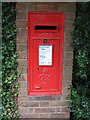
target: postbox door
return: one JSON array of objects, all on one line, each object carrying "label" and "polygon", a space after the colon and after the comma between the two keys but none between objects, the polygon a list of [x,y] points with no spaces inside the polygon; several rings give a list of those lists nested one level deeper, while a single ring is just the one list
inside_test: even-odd
[{"label": "postbox door", "polygon": [[62,69],[63,63],[62,65],[63,49],[63,45],[64,27],[64,17],[63,13],[59,13],[43,12],[29,12],[28,17],[28,36],[29,40],[28,41],[28,94],[31,95],[58,95],[62,93],[62,88],[61,90],[62,84]]},{"label": "postbox door", "polygon": [[43,42],[45,41],[43,40],[33,40],[33,63],[32,74],[33,78],[32,76],[31,87],[31,92],[30,92],[33,96],[34,94],[37,95],[46,95],[44,94],[48,95],[48,94],[50,95],[61,94],[61,87],[60,70],[60,46],[59,39],[53,39],[55,40],[50,39],[49,41],[48,39],[48,44]]}]

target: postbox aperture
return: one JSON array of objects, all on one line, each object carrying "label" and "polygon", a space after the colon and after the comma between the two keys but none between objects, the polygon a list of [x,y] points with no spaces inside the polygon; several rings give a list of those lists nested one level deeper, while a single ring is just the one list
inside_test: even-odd
[{"label": "postbox aperture", "polygon": [[62,93],[62,78],[63,56],[63,44],[64,26],[64,17],[63,13],[57,13],[39,12],[29,12],[28,15],[28,94],[31,95],[58,95]]}]

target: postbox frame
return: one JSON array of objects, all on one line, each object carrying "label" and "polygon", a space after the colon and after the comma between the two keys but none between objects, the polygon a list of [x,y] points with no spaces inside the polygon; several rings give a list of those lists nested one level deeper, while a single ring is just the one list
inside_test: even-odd
[{"label": "postbox frame", "polygon": [[[44,39],[44,37],[43,38],[41,37],[38,38],[37,36],[36,38],[34,37],[31,41],[30,34],[31,34],[30,31],[30,24],[29,20],[28,21],[28,95],[61,95],[62,93],[62,84],[63,70],[63,50],[64,36],[64,13],[59,12],[61,13],[53,12],[28,12],[28,17],[28,19],[31,19],[30,18],[29,14],[30,15],[31,14],[43,14],[48,15],[46,14],[50,15],[48,14],[52,15],[50,14],[55,15],[57,15],[58,14],[63,16],[62,20],[63,18],[63,26],[59,26],[62,28],[59,28],[59,29],[63,29],[61,30],[62,32],[61,36],[55,37],[52,38],[55,39],[60,39],[60,43],[58,44],[61,44],[60,49],[60,62],[59,60],[60,66],[60,74],[62,75],[59,75],[60,80],[59,84],[60,83],[59,87],[60,85],[59,92],[55,93],[56,92],[45,92],[45,93],[38,91],[40,92],[32,92],[32,88],[31,87],[33,83],[33,79],[31,79],[31,76],[33,76],[33,61],[31,61],[31,56],[33,56],[33,49],[31,48],[32,46],[33,40],[38,39]],[[38,31],[38,30],[35,32],[45,32],[43,31]],[[58,28],[57,28],[56,32],[58,32]],[[48,39],[52,39],[48,37],[47,37]],[[51,31],[46,31],[49,32]],[[46,40],[46,36],[45,38]],[[53,34],[53,31],[52,32]],[[53,60],[52,61],[53,63]]]}]

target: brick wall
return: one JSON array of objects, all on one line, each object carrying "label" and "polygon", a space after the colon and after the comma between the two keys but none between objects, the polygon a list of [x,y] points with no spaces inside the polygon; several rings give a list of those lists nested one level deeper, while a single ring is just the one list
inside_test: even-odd
[{"label": "brick wall", "polygon": [[1,95],[2,87],[2,3],[0,1],[0,114],[2,114],[2,99]]},{"label": "brick wall", "polygon": [[[72,40],[71,32],[73,31],[74,25],[73,27],[73,23],[75,16],[75,3],[34,3],[24,3],[20,2],[16,4],[17,14],[16,24],[17,26],[17,50],[19,53],[18,61],[19,63],[19,67],[18,69],[22,71],[21,77],[18,80],[19,84],[20,82],[20,86],[19,90],[21,93],[18,97],[18,104],[19,112],[21,116],[21,118],[62,118],[66,119],[70,118],[70,112],[68,106],[69,106],[69,102],[66,98],[67,96],[70,92],[71,91],[67,89],[72,82],[72,72],[73,54],[73,49],[71,45],[71,38]],[[63,84],[62,91],[63,91],[62,95],[58,95],[42,96],[28,96],[27,91],[27,81],[28,83],[27,76],[27,66],[28,68],[27,59],[27,42],[28,40],[27,35],[27,31],[28,11],[49,12],[64,12],[65,16],[64,43],[64,50],[63,69],[63,78],[62,82]]]}]

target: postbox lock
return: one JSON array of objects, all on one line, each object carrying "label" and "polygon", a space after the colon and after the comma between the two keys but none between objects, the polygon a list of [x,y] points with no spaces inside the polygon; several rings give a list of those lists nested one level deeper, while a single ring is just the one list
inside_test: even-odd
[{"label": "postbox lock", "polygon": [[48,42],[48,39],[44,39],[43,42],[45,44],[49,43]]},{"label": "postbox lock", "polygon": [[38,66],[37,68],[38,72],[40,69]]}]

